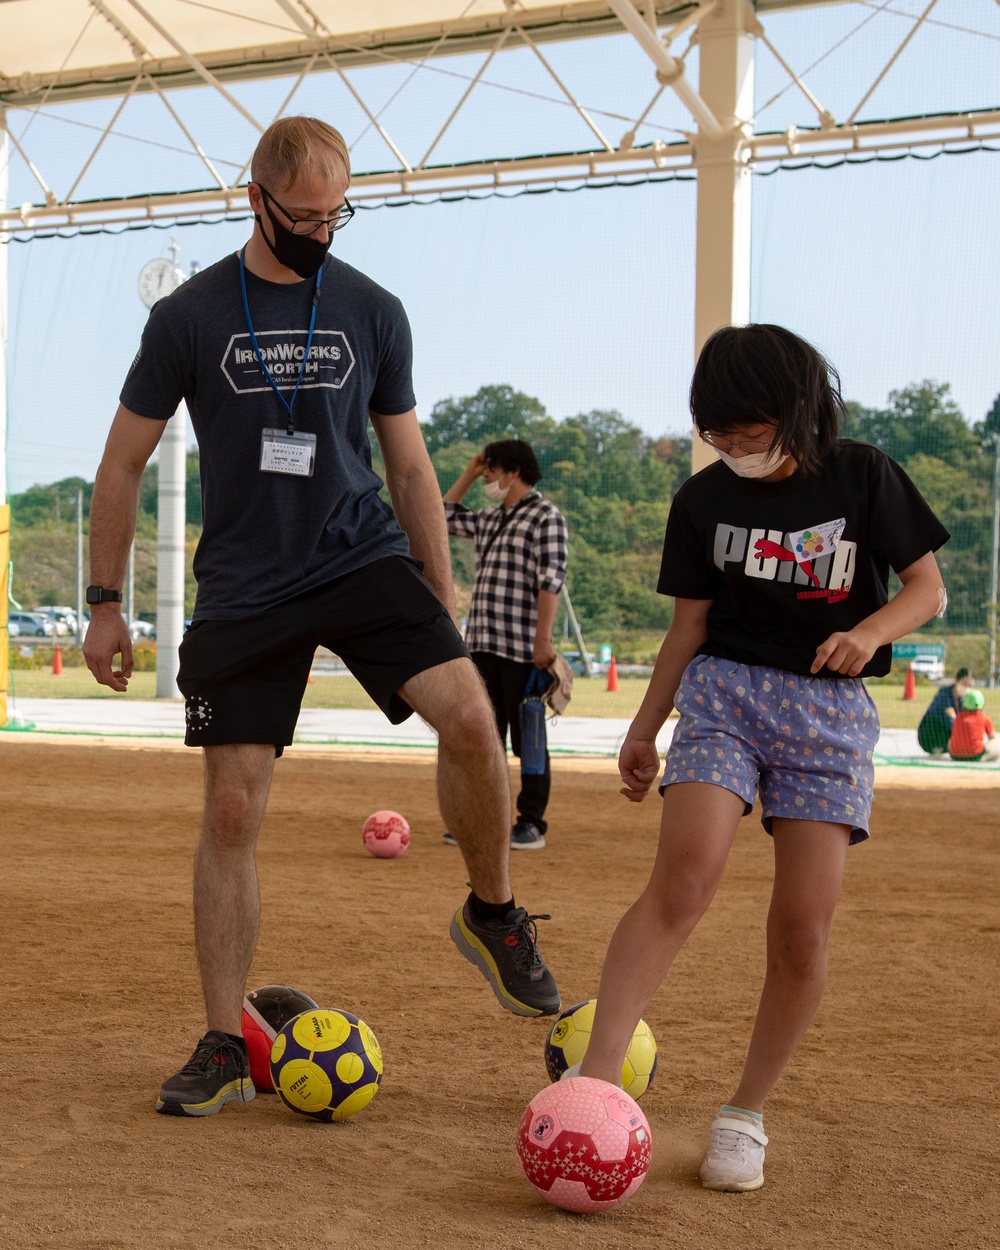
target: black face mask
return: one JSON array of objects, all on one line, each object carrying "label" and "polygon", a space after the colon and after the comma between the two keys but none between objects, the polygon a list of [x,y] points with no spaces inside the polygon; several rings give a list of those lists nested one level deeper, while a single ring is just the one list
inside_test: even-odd
[{"label": "black face mask", "polygon": [[332,240],[332,231],[325,244],[307,235],[297,235],[279,222],[264,198],[264,206],[274,232],[274,244],[269,240],[263,229],[260,215],[255,213],[255,219],[266,243],[280,264],[292,270],[304,279],[312,278],[320,269],[329,250]]}]

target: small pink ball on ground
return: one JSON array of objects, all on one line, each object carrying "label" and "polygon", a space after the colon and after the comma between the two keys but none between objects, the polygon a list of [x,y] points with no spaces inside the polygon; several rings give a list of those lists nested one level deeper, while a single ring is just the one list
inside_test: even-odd
[{"label": "small pink ball on ground", "polygon": [[390,810],[380,810],[369,816],[363,827],[362,836],[365,847],[374,857],[387,858],[397,857],[405,853],[410,843],[410,828],[408,822],[400,813]]},{"label": "small pink ball on ground", "polygon": [[636,1102],[618,1087],[596,1079],[578,1077],[551,1084],[533,1098],[524,1113],[518,1131],[517,1154],[525,1178],[540,1195],[555,1206],[578,1213],[595,1213],[612,1209],[633,1195],[645,1179],[651,1157],[651,1140],[648,1122]]}]

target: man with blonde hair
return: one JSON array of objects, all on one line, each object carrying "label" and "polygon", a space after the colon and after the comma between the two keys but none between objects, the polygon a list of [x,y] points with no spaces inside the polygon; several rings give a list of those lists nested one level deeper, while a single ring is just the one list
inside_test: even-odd
[{"label": "man with blonde hair", "polygon": [[[97,682],[125,692],[132,669],[132,645],[119,605],[142,474],[171,414],[186,399],[200,447],[204,526],[194,563],[198,587],[194,618],[181,646],[178,684],[186,700],[186,743],[204,748],[205,807],[194,872],[195,937],[209,1028],[188,1063],[162,1085],[156,1107],[169,1115],[205,1116],[254,1095],[241,1028],[242,997],[259,930],[260,907],[254,853],[276,759],[291,742],[313,654],[320,644],[335,650],[394,724],[417,711],[439,734],[438,787],[442,813],[464,853],[471,893],[451,920],[451,936],[463,955],[481,969],[504,1008],[521,1015],[553,1014],[560,1008],[559,992],[536,947],[534,919],[513,900],[508,873],[509,779],[489,700],[455,626],[447,537],[436,480],[414,411],[409,327],[399,300],[329,253],[332,235],[350,221],[348,153],[339,132],[315,118],[287,118],[265,131],[253,158],[248,194],[256,225],[245,247],[203,271],[154,306],[123,388],[95,485],[91,514],[91,621],[84,652]],[[379,497],[383,483],[371,467],[368,420],[380,442],[392,508]]]}]

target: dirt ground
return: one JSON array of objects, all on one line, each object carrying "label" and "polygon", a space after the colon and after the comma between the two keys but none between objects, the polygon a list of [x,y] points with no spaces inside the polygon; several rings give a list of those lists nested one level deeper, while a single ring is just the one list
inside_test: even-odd
[{"label": "dirt ground", "polygon": [[[718,1195],[701,1190],[696,1175],[710,1116],[734,1087],[760,986],[771,851],[755,815],[744,821],[718,897],[646,1015],[659,1043],[660,1073],[642,1103],[654,1133],[652,1170],[637,1196],[611,1215],[578,1218],[548,1207],[522,1180],[514,1153],[515,1130],[526,1102],[546,1081],[542,1053],[549,1022],[508,1016],[448,940],[447,919],[466,893],[460,853],[441,844],[431,760],[374,759],[292,749],[279,764],[259,852],[265,920],[251,984],[288,983],[362,1016],[378,1034],[387,1060],[383,1088],[370,1107],[345,1125],[319,1125],[265,1096],[197,1122],[154,1115],[156,1088],[188,1056],[202,1024],[189,909],[190,868],[200,797],[200,760],[193,751],[0,741],[0,939],[7,967],[0,1020],[0,1247],[63,1250],[242,1250],[246,1247],[458,1250],[819,1248],[914,1250],[995,1246],[998,1217],[996,1134],[998,1009],[997,790],[901,771],[882,780],[870,843],[852,850],[837,920],[829,988],[813,1027],[768,1105],[767,1185],[755,1195]],[[611,929],[643,883],[655,844],[659,802],[626,806],[607,762],[557,768],[547,850],[514,858],[516,896],[533,912],[552,912],[540,940],[567,1004],[592,996]],[[393,862],[370,859],[359,839],[363,818],[382,806],[404,811],[414,830],[409,854]]]}]

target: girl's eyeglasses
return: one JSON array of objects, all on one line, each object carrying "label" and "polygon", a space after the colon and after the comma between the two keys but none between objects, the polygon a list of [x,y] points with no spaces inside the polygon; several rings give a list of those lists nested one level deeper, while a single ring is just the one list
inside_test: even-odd
[{"label": "girl's eyeglasses", "polygon": [[738,448],[749,454],[755,454],[762,453],[771,449],[774,443],[774,438],[767,442],[757,439],[734,441],[711,431],[703,431],[699,433],[702,440],[717,450],[727,453]]}]

